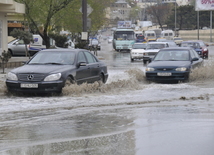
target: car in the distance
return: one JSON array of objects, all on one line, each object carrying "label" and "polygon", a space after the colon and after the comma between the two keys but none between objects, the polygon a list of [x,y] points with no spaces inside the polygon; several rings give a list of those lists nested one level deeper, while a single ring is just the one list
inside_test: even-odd
[{"label": "car in the distance", "polygon": [[207,59],[208,59],[209,55],[208,45],[209,47],[209,45],[204,43],[204,41],[200,40],[188,40],[191,41],[198,42],[200,46],[200,48],[202,51],[202,58]]},{"label": "car in the distance", "polygon": [[180,37],[174,37],[173,39],[176,44],[176,45],[180,46],[183,41],[184,40]]},{"label": "car in the distance", "polygon": [[138,36],[137,34],[136,41],[138,43],[146,43],[146,40],[144,35],[140,34]]},{"label": "car in the distance", "polygon": [[25,45],[23,40],[19,39],[15,39],[11,41],[8,43],[8,50],[12,56],[25,56],[26,54],[26,47],[28,52],[30,47],[30,46],[29,44]]},{"label": "car in the distance", "polygon": [[108,76],[107,67],[104,62],[100,60],[90,52],[86,50],[82,49],[49,49],[40,51],[34,56],[24,65],[20,67],[13,69],[7,74],[6,85],[9,92],[37,93],[61,93],[64,86],[68,84],[77,83],[77,84],[86,83],[92,83],[97,81],[101,83],[106,83]]},{"label": "car in the distance", "polygon": [[200,44],[198,42],[192,41],[184,41],[181,43],[181,47],[192,47],[199,55],[199,56],[203,57],[202,53],[202,49],[200,48]]},{"label": "car in the distance", "polygon": [[170,48],[171,47],[177,47],[178,45],[173,41],[175,40],[170,40],[164,39],[166,40],[162,40],[158,42],[167,42]]},{"label": "car in the distance", "polygon": [[109,36],[107,37],[108,39],[108,43],[112,43],[113,39],[113,36]]},{"label": "car in the distance", "polygon": [[143,63],[146,64],[148,63],[146,62],[150,62],[151,59],[157,54],[160,49],[164,48],[169,47],[169,44],[166,42],[158,42],[154,41],[156,42],[148,42],[145,50],[143,56]]},{"label": "car in the distance", "polygon": [[96,46],[97,50],[101,50],[101,46],[99,40],[95,38],[91,38],[93,39],[89,39],[89,43],[88,47],[89,49],[93,49],[94,46],[95,48]]},{"label": "car in the distance", "polygon": [[170,82],[187,81],[192,70],[203,65],[203,60],[192,47],[174,47],[172,48],[165,48],[160,50],[156,55],[152,61],[147,66],[145,71],[146,79],[151,81],[155,81],[159,82],[166,81]]},{"label": "car in the distance", "polygon": [[130,52],[130,59],[132,63],[135,59],[143,59],[144,53],[144,52],[146,48],[147,43],[134,43]]}]

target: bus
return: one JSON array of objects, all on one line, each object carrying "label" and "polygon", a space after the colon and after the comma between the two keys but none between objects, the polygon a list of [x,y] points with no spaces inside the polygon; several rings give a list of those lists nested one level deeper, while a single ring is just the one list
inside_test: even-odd
[{"label": "bus", "polygon": [[113,40],[113,47],[116,51],[127,50],[131,50],[132,46],[135,42],[136,39],[134,30],[132,29],[117,29],[114,31]]}]

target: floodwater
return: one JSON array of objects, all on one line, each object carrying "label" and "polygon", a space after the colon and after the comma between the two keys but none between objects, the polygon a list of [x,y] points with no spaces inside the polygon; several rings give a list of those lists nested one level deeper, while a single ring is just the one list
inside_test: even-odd
[{"label": "floodwater", "polygon": [[[111,50],[111,44],[102,43],[103,49],[109,49],[99,53],[104,59],[108,65],[109,74],[109,78],[106,84],[101,86],[97,83],[91,84],[75,85],[64,88],[63,95],[57,96],[20,96],[8,94],[3,79],[0,83],[1,87],[0,94],[0,155],[173,155],[213,155],[214,151],[214,83],[212,53],[210,59],[205,61],[205,66],[193,72],[190,78],[190,81],[186,83],[170,84],[152,83],[145,80],[144,71],[145,67],[142,61],[130,62],[129,53],[118,53]],[[213,52],[212,46],[210,49]]]}]

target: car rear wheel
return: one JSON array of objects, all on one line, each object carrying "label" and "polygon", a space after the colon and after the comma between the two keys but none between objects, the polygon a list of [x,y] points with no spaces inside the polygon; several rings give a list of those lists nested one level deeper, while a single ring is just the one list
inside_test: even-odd
[{"label": "car rear wheel", "polygon": [[134,62],[134,59],[132,58],[130,58],[131,62]]},{"label": "car rear wheel", "polygon": [[11,49],[9,49],[9,51],[11,55],[12,57],[13,55],[13,53]]}]

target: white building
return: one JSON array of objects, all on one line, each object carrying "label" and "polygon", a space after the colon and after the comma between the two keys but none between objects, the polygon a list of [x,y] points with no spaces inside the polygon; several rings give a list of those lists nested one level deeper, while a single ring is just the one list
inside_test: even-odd
[{"label": "white building", "polygon": [[4,50],[7,51],[8,49],[7,45],[8,43],[8,29],[7,14],[10,13],[17,13],[24,14],[25,12],[25,5],[23,4],[19,4],[21,3],[14,2],[14,0],[0,0],[0,56]]}]

